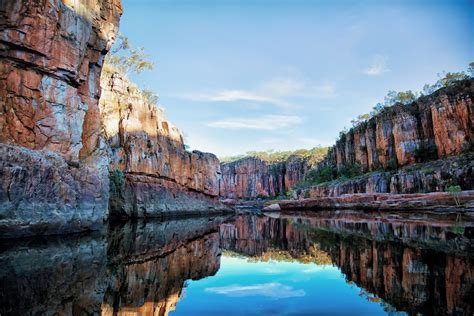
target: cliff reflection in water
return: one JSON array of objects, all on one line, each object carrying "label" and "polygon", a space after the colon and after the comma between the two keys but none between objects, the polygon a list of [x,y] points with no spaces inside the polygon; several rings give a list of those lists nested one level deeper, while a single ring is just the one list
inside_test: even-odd
[{"label": "cliff reflection in water", "polygon": [[0,315],[52,314],[78,315],[87,314],[120,315],[166,315],[177,307],[187,280],[196,280],[215,275],[220,267],[221,253],[242,255],[258,260],[294,261],[337,265],[345,275],[346,279],[383,300],[398,310],[410,313],[472,315],[473,275],[472,225],[457,226],[454,218],[438,218],[434,216],[385,216],[345,212],[341,213],[321,213],[316,214],[275,216],[240,215],[230,218],[196,218],[155,222],[130,222],[110,227],[106,234],[32,241],[3,242],[0,255]]}]

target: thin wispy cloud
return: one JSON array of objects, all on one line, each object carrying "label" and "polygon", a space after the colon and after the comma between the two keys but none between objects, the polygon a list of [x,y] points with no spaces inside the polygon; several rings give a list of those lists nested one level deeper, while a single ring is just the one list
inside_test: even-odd
[{"label": "thin wispy cloud", "polygon": [[318,139],[314,138],[300,137],[302,138],[296,138],[296,141],[302,145],[306,147],[325,146],[329,146],[333,145],[333,140]]},{"label": "thin wispy cloud", "polygon": [[207,124],[207,126],[216,128],[229,129],[246,129],[265,130],[269,131],[288,127],[294,125],[302,123],[303,119],[298,116],[272,115],[265,115],[260,117],[244,118],[233,118],[214,121]]},{"label": "thin wispy cloud", "polygon": [[373,59],[372,63],[369,68],[368,68],[364,71],[366,75],[373,76],[378,76],[385,72],[389,71],[388,70],[386,63],[387,63],[387,58],[384,56],[380,55],[376,55]]},{"label": "thin wispy cloud", "polygon": [[233,285],[218,287],[214,287],[206,288],[205,291],[207,292],[224,295],[232,297],[262,296],[267,297],[278,299],[282,298],[301,297],[306,295],[305,291],[301,290],[293,289],[293,287],[289,286],[276,282],[267,283],[250,285]]},{"label": "thin wispy cloud", "polygon": [[310,83],[292,78],[275,78],[263,83],[254,89],[250,90],[240,89],[225,89],[208,93],[189,93],[178,96],[191,101],[212,102],[230,102],[247,101],[272,104],[281,107],[293,107],[297,105],[296,99],[300,98],[321,99],[332,98],[336,96],[336,88],[334,84],[330,83],[324,83],[318,84]]}]

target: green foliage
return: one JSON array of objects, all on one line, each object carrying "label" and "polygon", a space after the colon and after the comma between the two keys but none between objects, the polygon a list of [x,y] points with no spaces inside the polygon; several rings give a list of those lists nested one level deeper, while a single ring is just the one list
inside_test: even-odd
[{"label": "green foliage", "polygon": [[292,198],[294,193],[294,189],[291,188],[287,190],[286,195],[287,198],[290,199]]},{"label": "green foliage", "polygon": [[437,149],[436,145],[430,142],[426,141],[421,141],[418,145],[416,149],[414,151],[415,158],[416,158],[418,162],[422,162],[437,158]]},{"label": "green foliage", "polygon": [[353,127],[356,127],[367,121],[371,118],[371,115],[368,113],[360,115],[355,119],[351,120],[351,123]]},{"label": "green foliage", "polygon": [[474,77],[474,62],[472,62],[469,64],[468,71],[467,69],[468,74],[471,78]]},{"label": "green foliage", "polygon": [[345,178],[349,178],[347,179],[353,178],[362,174],[362,170],[360,165],[357,163],[348,163],[350,164],[345,164],[339,169],[338,174],[338,178],[344,177]]},{"label": "green foliage", "polygon": [[[104,73],[109,74],[117,73],[124,77],[128,77],[130,73],[140,74],[144,70],[154,70],[154,64],[148,59],[148,55],[145,54],[143,48],[132,48],[127,37],[120,35],[113,48],[107,56],[106,56],[103,69]],[[127,87],[127,91],[131,94],[139,93],[147,104],[158,104],[159,96],[152,91],[147,89],[140,89],[137,85],[131,84]]]},{"label": "green foliage", "polygon": [[146,89],[142,89],[141,92],[141,94],[144,100],[149,104],[154,104],[156,105],[158,103],[159,99],[158,95],[153,92],[153,91]]},{"label": "green foliage", "polygon": [[122,35],[120,35],[113,48],[110,54],[107,55],[105,59],[105,67],[116,70],[118,72],[125,74],[134,73],[138,74],[145,70],[151,70],[154,68],[154,64],[148,60],[148,55],[146,55],[143,48],[133,48],[130,46],[128,38]]},{"label": "green foliage", "polygon": [[115,195],[119,193],[125,181],[125,176],[123,172],[121,170],[115,169],[114,171],[110,173],[109,177],[110,183],[110,193],[114,195]]},{"label": "green foliage", "polygon": [[446,191],[453,197],[457,206],[460,206],[459,197],[462,191],[462,188],[458,185],[452,185],[448,187]]},{"label": "green foliage", "polygon": [[152,147],[153,149],[153,143],[149,138],[147,141],[147,148],[151,149]]},{"label": "green foliage", "polygon": [[310,194],[309,190],[306,190],[304,193],[304,198],[306,199],[310,198]]},{"label": "green foliage", "polygon": [[334,167],[330,166],[324,166],[318,169],[313,169],[309,171],[306,175],[305,180],[310,183],[315,184],[320,184],[326,182],[328,182],[334,180],[337,176],[337,171]]},{"label": "green foliage", "polygon": [[272,150],[262,151],[248,151],[245,155],[241,155],[225,157],[221,157],[220,160],[223,163],[228,163],[243,159],[252,157],[254,158],[258,158],[264,161],[271,163],[285,162],[291,157],[305,158],[309,160],[310,164],[313,164],[320,161],[326,156],[328,149],[327,147],[315,147],[309,150],[305,149],[301,149],[293,151],[276,151]]},{"label": "green foliage", "polygon": [[398,168],[398,164],[396,159],[392,158],[393,159],[388,160],[385,167],[384,168],[385,171],[392,171],[397,169]]}]

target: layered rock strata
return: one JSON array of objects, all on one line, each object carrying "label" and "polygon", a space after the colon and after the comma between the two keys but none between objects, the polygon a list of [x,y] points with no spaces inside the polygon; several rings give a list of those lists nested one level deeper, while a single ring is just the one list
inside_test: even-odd
[{"label": "layered rock strata", "polygon": [[[456,83],[452,86],[440,89],[432,94],[421,98],[409,105],[398,104],[384,110],[376,116],[343,134],[329,152],[326,159],[316,166],[316,170],[328,169],[334,174],[348,168],[358,168],[362,173],[376,172],[355,180],[341,181],[326,184],[312,190],[312,195],[317,194],[321,196],[335,196],[348,193],[411,193],[443,191],[450,185],[457,184],[464,190],[474,190],[473,176],[474,122],[474,78]],[[459,159],[449,157],[462,155]],[[414,168],[402,168],[407,166],[414,166]],[[442,160],[438,162],[429,162],[433,160]]]},{"label": "layered rock strata", "polygon": [[287,200],[275,201],[275,203],[263,209],[265,211],[311,210],[332,209],[382,210],[393,211],[421,210],[447,212],[474,212],[474,191],[464,191],[455,195],[444,192],[421,193],[415,194],[397,194],[377,193],[349,194],[333,197],[328,197],[308,198],[296,200]]},{"label": "layered rock strata", "polygon": [[346,194],[373,193],[410,194],[416,193],[444,192],[451,186],[455,184],[460,186],[464,190],[474,190],[474,153],[466,153],[459,156],[442,159],[430,162],[413,164],[394,171],[377,171],[369,173],[347,180],[339,180],[300,190],[296,190],[295,194],[301,198],[334,197]]},{"label": "layered rock strata", "polygon": [[232,162],[222,164],[222,178],[219,185],[219,192],[221,197],[235,199],[252,199],[260,197],[263,198],[285,195],[288,190],[296,184],[304,179],[304,175],[310,169],[310,164],[307,158],[295,156],[290,156],[286,161],[282,162],[271,163],[256,157],[251,157],[242,159]]},{"label": "layered rock strata", "polygon": [[105,147],[100,135],[100,121],[98,103],[100,92],[99,80],[104,57],[111,46],[117,30],[122,9],[119,0],[65,1],[58,0],[24,1],[7,0],[0,3],[0,180],[0,237],[8,237],[81,231],[101,222],[107,217],[108,193],[108,177]]},{"label": "layered rock strata", "polygon": [[218,201],[220,170],[219,161],[215,155],[198,151],[188,152],[183,143],[183,138],[179,130],[167,120],[162,109],[147,101],[142,92],[135,87],[127,78],[114,72],[106,72],[102,79],[103,93],[100,102],[100,109],[104,131],[110,147],[110,164],[112,187],[110,206],[110,215],[122,217],[157,217],[178,214],[216,211],[225,209]]}]

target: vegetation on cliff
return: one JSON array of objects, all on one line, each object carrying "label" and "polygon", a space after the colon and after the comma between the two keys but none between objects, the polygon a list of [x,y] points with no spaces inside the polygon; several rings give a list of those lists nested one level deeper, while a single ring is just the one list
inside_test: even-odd
[{"label": "vegetation on cliff", "polygon": [[[332,183],[340,183],[373,173],[381,173],[392,174],[404,166],[410,166],[416,163],[424,163],[446,157],[470,152],[472,148],[472,140],[469,131],[469,114],[472,110],[471,99],[471,82],[474,75],[474,62],[471,62],[467,72],[443,73],[434,85],[425,85],[422,92],[405,91],[401,92],[390,91],[385,98],[384,102],[376,105],[372,112],[361,115],[352,121],[353,127],[349,130],[345,129],[340,134],[335,146],[330,149],[327,157],[320,163],[306,173],[304,179],[295,186],[296,189],[306,188],[311,186]],[[455,186],[459,184],[453,179],[451,183],[439,175],[447,186]],[[454,140],[449,135],[455,135],[460,138]],[[452,147],[447,149],[438,147],[448,146]]]},{"label": "vegetation on cliff", "polygon": [[269,163],[273,163],[284,162],[291,157],[308,158],[311,165],[312,162],[317,162],[321,160],[326,156],[328,149],[327,147],[315,147],[311,149],[300,149],[293,151],[276,151],[272,150],[262,151],[250,151],[243,155],[229,156],[220,158],[221,163],[228,163],[248,158],[257,158]]}]

